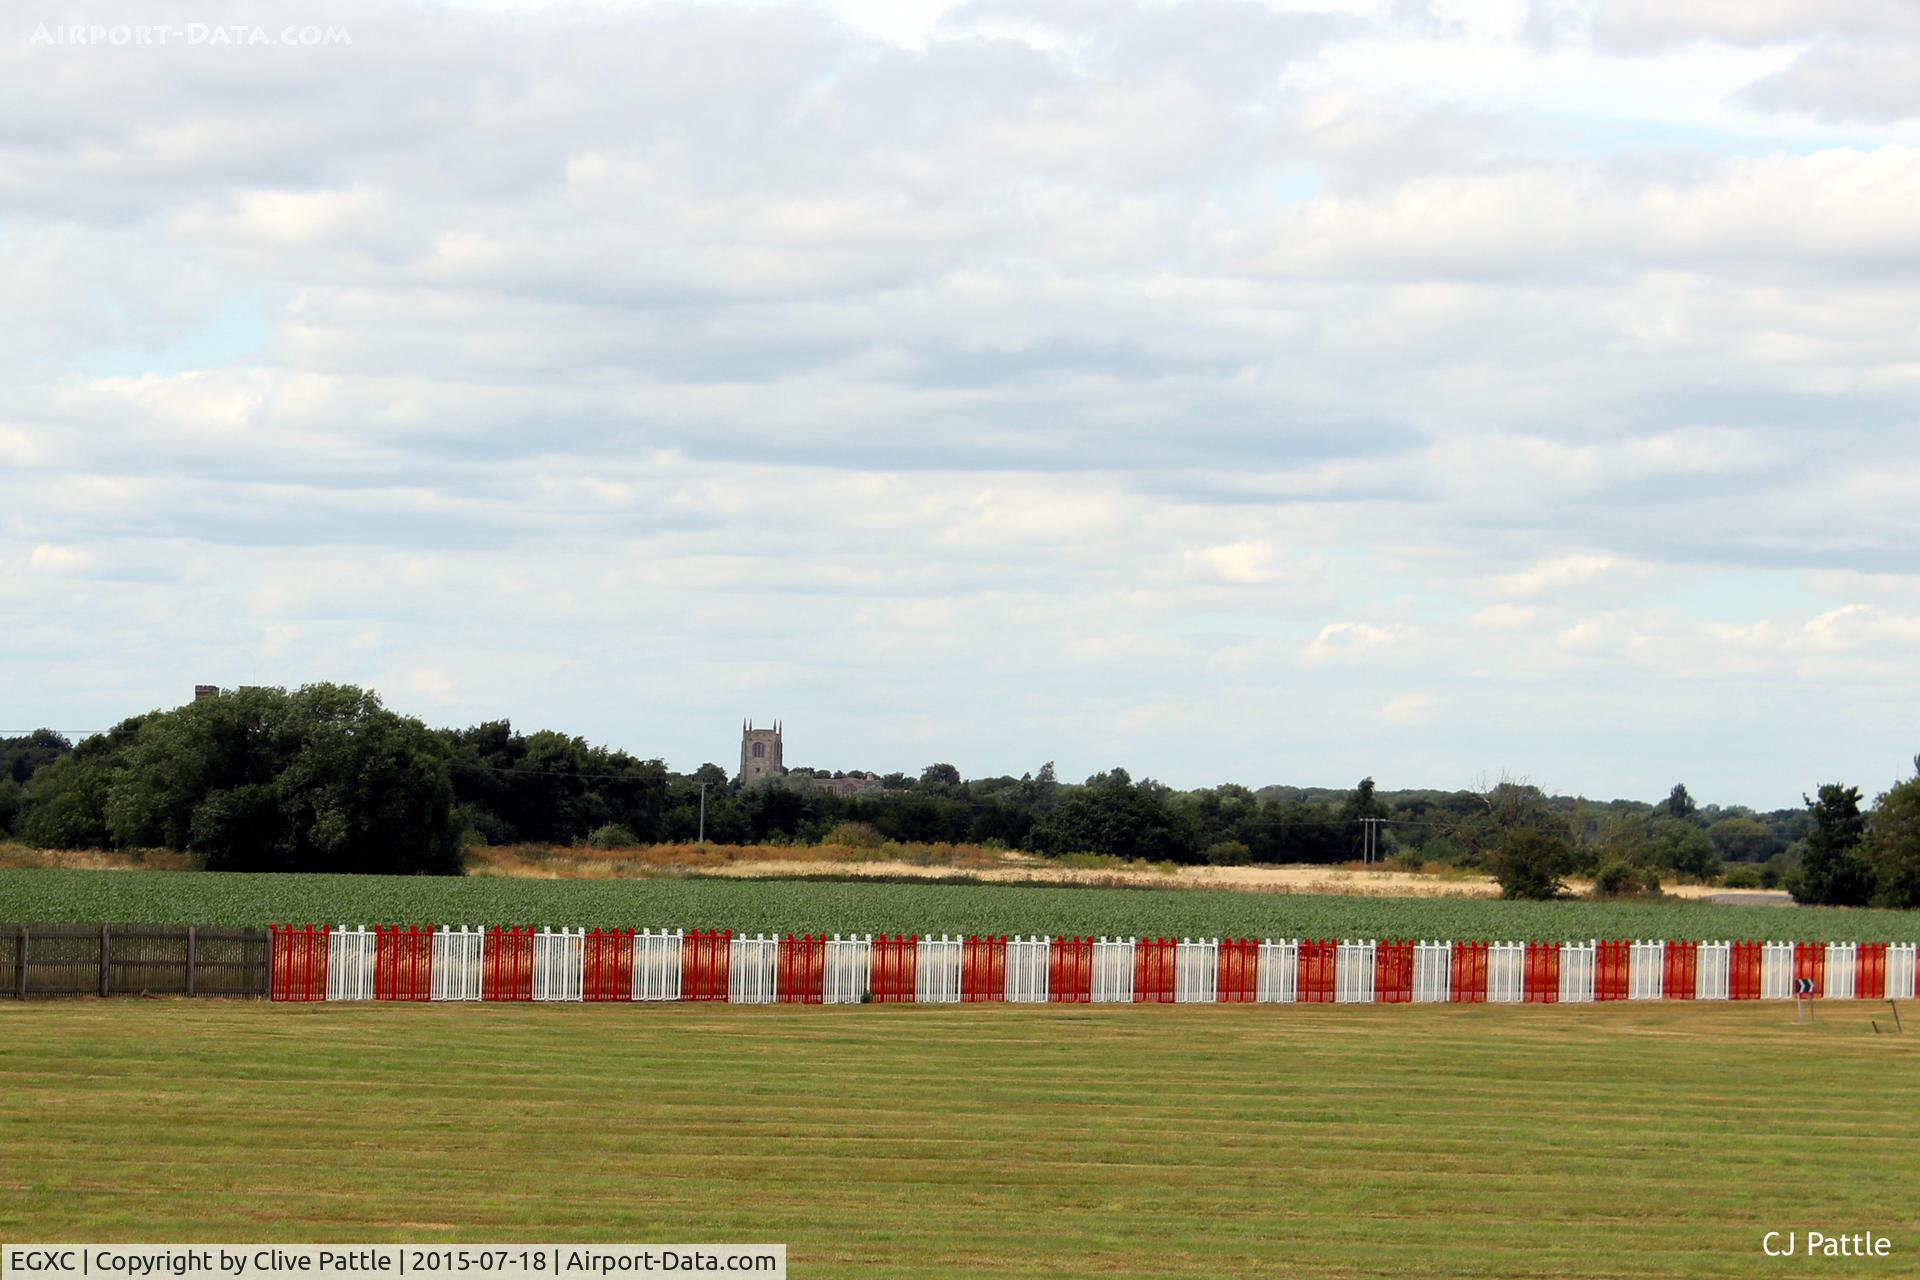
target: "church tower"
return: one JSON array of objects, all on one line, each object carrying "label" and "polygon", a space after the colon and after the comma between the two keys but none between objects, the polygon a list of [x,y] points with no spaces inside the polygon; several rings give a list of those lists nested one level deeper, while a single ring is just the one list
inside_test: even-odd
[{"label": "church tower", "polygon": [[777,719],[771,729],[755,728],[749,720],[743,722],[739,779],[743,786],[781,776],[783,772],[781,724]]}]

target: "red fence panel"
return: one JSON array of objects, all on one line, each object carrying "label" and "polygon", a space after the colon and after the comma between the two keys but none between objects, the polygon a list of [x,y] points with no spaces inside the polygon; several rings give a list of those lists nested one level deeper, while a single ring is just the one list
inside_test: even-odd
[{"label": "red fence panel", "polygon": [[384,1001],[429,1001],[431,997],[431,972],[433,928],[375,926],[376,941],[374,983],[374,999]]},{"label": "red fence panel", "polygon": [[1452,1002],[1469,1003],[1484,1003],[1488,993],[1488,964],[1489,942],[1454,942],[1453,947],[1450,982],[1450,998]]},{"label": "red fence panel", "polygon": [[1049,1000],[1053,1002],[1086,1003],[1091,1001],[1093,958],[1093,938],[1055,938],[1051,941],[1049,975]]},{"label": "red fence panel", "polygon": [[1298,977],[1297,1000],[1303,1003],[1331,1003],[1335,1000],[1338,942],[1333,940],[1314,941],[1302,940],[1298,945]]},{"label": "red fence panel", "polygon": [[730,986],[731,930],[693,931],[684,934],[682,949],[682,1000],[695,1002],[728,1002]]},{"label": "red fence panel", "polygon": [[964,942],[962,953],[961,1002],[1005,1002],[1006,936],[982,938],[972,935]]},{"label": "red fence panel", "polygon": [[596,928],[586,933],[583,940],[582,996],[585,1002],[630,1002],[633,997],[633,963],[635,930],[629,929],[604,930]]},{"label": "red fence panel", "polygon": [[777,1002],[786,1003],[822,1004],[824,1000],[824,960],[826,935],[788,935],[779,943]]},{"label": "red fence panel", "polygon": [[1630,944],[1625,941],[1598,941],[1595,946],[1594,1001],[1623,1001],[1628,998],[1630,971]]},{"label": "red fence panel", "polygon": [[875,1003],[910,1003],[916,1001],[918,944],[917,936],[909,937],[879,935],[872,941],[870,989]]},{"label": "red fence panel", "polygon": [[535,931],[530,927],[493,927],[487,932],[483,962],[482,1000],[487,1001],[530,1001],[532,997],[533,940]]},{"label": "red fence panel", "polygon": [[1137,1003],[1173,1003],[1175,999],[1177,940],[1169,938],[1142,938],[1135,943],[1135,974],[1134,997]]},{"label": "red fence panel", "polygon": [[1756,941],[1731,943],[1729,950],[1729,968],[1728,999],[1733,1000],[1757,1000],[1761,996],[1762,944]]},{"label": "red fence panel", "polygon": [[1523,1000],[1527,1003],[1557,1003],[1559,998],[1561,948],[1558,942],[1528,942],[1525,949],[1523,975]]},{"label": "red fence panel", "polygon": [[1222,1003],[1252,1003],[1258,1000],[1258,967],[1260,943],[1255,939],[1224,939],[1219,943],[1217,969],[1217,1000]]},{"label": "red fence panel", "polygon": [[1667,941],[1665,949],[1665,959],[1662,990],[1664,998],[1670,1000],[1691,1000],[1696,998],[1698,982],[1698,941]]},{"label": "red fence panel", "polygon": [[330,926],[314,926],[270,925],[270,999],[276,1001],[305,1002],[324,1001],[326,997]]},{"label": "red fence panel", "polygon": [[1826,953],[1826,944],[1819,942],[1800,942],[1795,945],[1794,962],[1795,994],[1798,995],[1798,982],[1803,979],[1810,980],[1812,989],[1806,998],[1818,998],[1823,996]]},{"label": "red fence panel", "polygon": [[1859,943],[1856,950],[1855,996],[1858,1000],[1884,1000],[1886,989],[1886,963],[1887,943]]},{"label": "red fence panel", "polygon": [[1409,940],[1381,941],[1376,948],[1375,1001],[1381,1003],[1411,1003],[1413,993],[1415,944]]}]

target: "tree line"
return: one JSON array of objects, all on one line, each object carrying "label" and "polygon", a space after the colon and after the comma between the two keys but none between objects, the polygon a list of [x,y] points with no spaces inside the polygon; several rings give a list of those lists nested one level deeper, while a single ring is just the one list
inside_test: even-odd
[{"label": "tree line", "polygon": [[1801,807],[1768,812],[1696,804],[1683,784],[1658,803],[1553,796],[1522,780],[1505,779],[1455,791],[1379,791],[1370,777],[1347,790],[1225,785],[1183,792],[1116,767],[1074,784],[1060,781],[1050,763],[1024,775],[966,779],[948,762],[884,778],[879,793],[839,797],[809,785],[803,770],[773,783],[744,788],[712,762],[688,773],[552,730],[522,733],[505,721],[439,730],[385,708],[374,693],[350,686],[317,683],[300,689],[246,688],[136,717],[76,744],[48,730],[0,741],[0,833],[43,848],[169,848],[211,869],[454,874],[472,845],[538,843],[618,845],[695,840],[727,844],[839,841],[973,843],[1058,855],[1089,853],[1181,863],[1342,863],[1372,852],[1403,864],[1448,863],[1491,870],[1513,896],[1554,896],[1571,875],[1593,876],[1603,893],[1647,892],[1674,876],[1762,887],[1786,884],[1805,902],[1920,905],[1920,778],[1897,783],[1866,809],[1859,788],[1827,783]]}]

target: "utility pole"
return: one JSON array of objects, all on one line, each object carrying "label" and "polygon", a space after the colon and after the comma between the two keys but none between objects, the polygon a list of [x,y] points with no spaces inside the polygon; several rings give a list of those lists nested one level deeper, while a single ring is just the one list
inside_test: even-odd
[{"label": "utility pole", "polygon": [[704,830],[706,802],[707,783],[704,779],[701,783],[699,811],[699,829],[698,842],[704,847]]}]

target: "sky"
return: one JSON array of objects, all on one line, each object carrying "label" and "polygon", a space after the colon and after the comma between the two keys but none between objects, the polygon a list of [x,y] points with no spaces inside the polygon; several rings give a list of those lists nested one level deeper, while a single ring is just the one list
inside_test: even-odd
[{"label": "sky", "polygon": [[848,0],[844,3],[22,3],[0,21],[0,729],[91,729],[190,698],[192,685],[360,683],[427,723],[553,727],[683,768],[737,761],[739,722],[783,720],[788,764],[892,772],[949,760],[969,776],[1125,768],[1169,783],[1459,788],[1508,775],[1563,793],[1656,800],[1682,780],[1702,803],[1790,806],[1825,780],[1884,790],[1920,748],[1920,5],[1892,0],[1571,0],[1282,4],[1251,0]]}]

